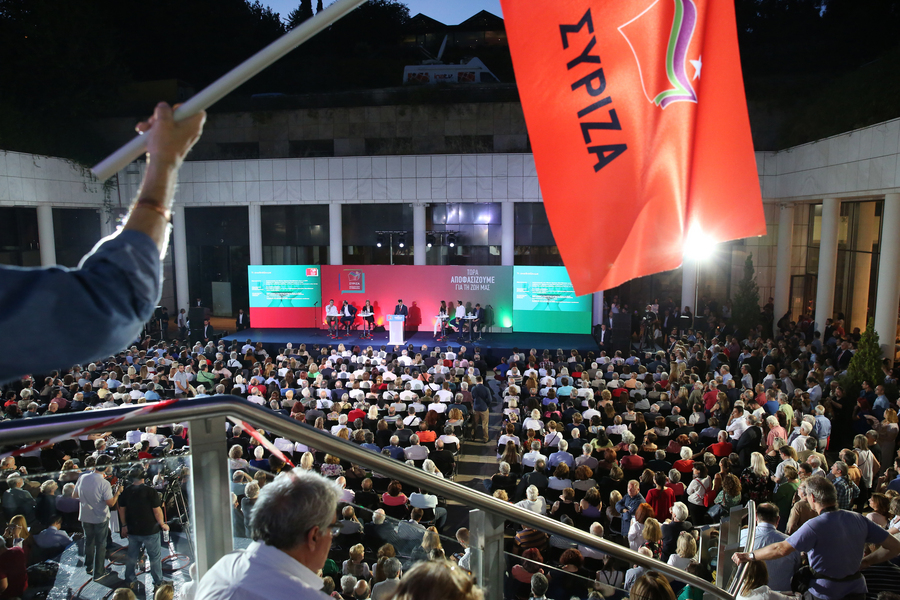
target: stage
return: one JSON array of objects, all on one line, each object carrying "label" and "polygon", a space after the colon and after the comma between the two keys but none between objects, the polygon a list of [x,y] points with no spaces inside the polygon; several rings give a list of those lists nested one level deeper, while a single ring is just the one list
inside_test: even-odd
[{"label": "stage", "polygon": [[[437,345],[444,348],[450,345],[454,347],[465,346],[470,350],[476,347],[481,349],[483,357],[491,364],[503,357],[509,357],[515,348],[526,354],[533,347],[540,353],[547,348],[553,355],[559,347],[568,355],[572,349],[576,349],[583,355],[590,351],[597,352],[597,346],[590,334],[505,333],[485,333],[480,341],[458,341],[454,335],[442,342],[435,341],[432,332],[419,331],[410,335],[406,340],[406,344],[412,344],[418,353],[422,345],[427,345],[430,349]],[[236,340],[243,344],[248,339],[262,343],[270,353],[284,347],[289,341],[296,348],[299,344],[316,345],[338,345],[380,348],[388,345],[388,332],[374,333],[372,339],[362,339],[358,331],[338,339],[329,338],[325,329],[300,328],[252,328],[234,334],[226,335],[222,339],[229,343]]]}]

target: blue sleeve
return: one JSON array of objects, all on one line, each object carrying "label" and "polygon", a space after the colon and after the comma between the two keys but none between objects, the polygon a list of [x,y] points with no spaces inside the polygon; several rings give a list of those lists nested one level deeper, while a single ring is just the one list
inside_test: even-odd
[{"label": "blue sleeve", "polygon": [[812,521],[806,521],[798,530],[788,537],[786,541],[798,552],[809,552],[815,545],[817,537],[816,533],[810,525]]},{"label": "blue sleeve", "polygon": [[11,350],[0,363],[0,383],[34,372],[66,367],[107,357],[121,351],[138,336],[144,323],[151,318],[161,294],[161,262],[157,246],[145,233],[125,229],[118,234],[101,241],[82,261],[77,270],[62,267],[40,268],[0,267],[0,345]]},{"label": "blue sleeve", "polygon": [[866,542],[869,543],[878,545],[882,544],[889,534],[887,530],[879,526],[868,519],[864,519],[867,531]]}]

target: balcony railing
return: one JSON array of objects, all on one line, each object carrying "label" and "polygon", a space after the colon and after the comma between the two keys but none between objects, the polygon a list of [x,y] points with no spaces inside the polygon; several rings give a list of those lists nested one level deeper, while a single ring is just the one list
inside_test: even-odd
[{"label": "balcony railing", "polygon": [[225,434],[227,417],[236,418],[285,438],[301,443],[415,487],[419,487],[470,508],[470,529],[472,553],[472,570],[490,598],[503,598],[503,579],[507,564],[503,542],[504,522],[519,523],[600,551],[630,564],[642,566],[699,589],[720,600],[733,600],[742,584],[746,567],[730,568],[730,553],[738,550],[742,518],[746,514],[748,533],[744,547],[753,548],[755,536],[755,504],[733,511],[727,540],[720,536],[717,555],[719,585],[730,583],[727,590],[662,562],[644,556],[627,548],[456,483],[436,477],[396,460],[385,457],[235,396],[213,396],[176,402],[157,412],[135,415],[142,407],[127,407],[11,421],[0,424],[0,444],[21,445],[52,438],[99,425],[112,418],[127,417],[121,425],[132,429],[169,423],[189,423],[191,475],[189,479],[189,495],[193,520],[193,548],[199,577],[220,558],[234,549],[228,451]]}]

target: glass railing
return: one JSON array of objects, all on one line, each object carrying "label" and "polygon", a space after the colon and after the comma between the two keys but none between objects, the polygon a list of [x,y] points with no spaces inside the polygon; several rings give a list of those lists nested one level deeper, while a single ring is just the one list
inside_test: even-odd
[{"label": "glass railing", "polygon": [[[92,460],[69,460],[65,454],[42,462],[38,455],[15,457],[15,471],[6,464],[3,474],[4,537],[8,547],[22,547],[29,567],[28,596],[42,595],[55,600],[77,597],[93,597],[130,584],[126,579],[138,582],[134,590],[154,590],[147,548],[132,556],[131,576],[127,576],[129,541],[120,516],[121,501],[108,511],[108,532],[102,548],[106,573],[95,583],[95,574],[86,572],[84,531],[79,517],[78,480],[92,470],[84,465]],[[145,474],[145,484],[157,490],[162,518],[169,528],[168,535],[159,537],[161,577],[179,589],[192,579],[190,574],[195,555],[189,494],[193,486],[190,451],[186,450],[141,460],[121,451],[122,447],[111,446],[106,453],[113,459],[104,478],[109,482],[112,493],[121,488],[125,494],[135,483],[134,476]],[[60,470],[46,470],[50,462],[58,463],[65,458]],[[8,493],[9,488],[16,488],[25,494]]]},{"label": "glass railing", "polygon": [[[201,575],[226,553],[249,544],[247,522],[253,503],[251,481],[262,488],[273,478],[264,466],[230,462],[226,440],[226,417],[234,417],[281,438],[317,448],[319,456],[328,454],[339,458],[347,480],[347,493],[338,510],[352,509],[341,522],[344,530],[335,540],[327,567],[324,577],[330,575],[340,592],[340,570],[361,538],[360,527],[382,517],[373,513],[377,506],[383,510],[388,548],[365,546],[364,557],[351,568],[374,573],[380,553],[397,555],[404,567],[437,556],[464,558],[470,570],[489,598],[515,598],[524,593],[522,557],[511,551],[516,528],[521,525],[546,533],[560,551],[572,546],[591,549],[580,567],[558,565],[561,552],[550,552],[539,568],[546,570],[562,589],[599,590],[604,596],[625,597],[624,574],[631,567],[659,571],[678,587],[689,584],[715,598],[734,600],[734,591],[744,575],[742,568],[718,572],[718,585],[594,535],[370,451],[236,397],[222,396],[178,401],[155,413],[135,415],[136,408],[121,408],[0,423],[0,440],[8,448],[104,426],[111,419],[127,419],[128,429],[186,423],[191,447],[175,452],[164,444],[151,452],[164,455],[141,461],[126,443],[110,445],[116,457],[115,477],[119,477],[140,463],[163,496],[166,517],[171,529],[170,542],[163,543],[164,577],[177,585]],[[425,509],[418,525],[411,523],[411,505],[387,506],[381,497],[392,480],[399,481],[406,497],[420,490],[437,497],[439,509],[452,502],[462,506],[466,522],[447,523],[439,534],[427,529],[438,525],[439,510],[430,509],[433,498],[417,499]],[[83,542],[77,542],[55,558],[60,566],[49,584],[50,597],[57,598],[91,584],[83,565]],[[723,564],[723,552],[735,552],[737,540],[715,544],[708,534],[705,547],[701,538],[697,559],[712,567]],[[34,486],[53,479],[61,482],[54,495],[63,495],[65,484],[76,478],[83,465],[57,473],[29,473],[23,477]],[[123,544],[113,517],[111,565],[118,575],[107,588],[118,584],[124,573]],[[455,537],[458,524],[469,529],[470,550],[467,554]],[[753,504],[740,515],[731,516],[737,531],[744,516],[753,524]],[[78,521],[69,514],[67,527],[77,534]],[[140,576],[150,590],[149,572]],[[597,552],[610,557],[604,562],[597,560]],[[38,461],[33,457],[19,457],[18,461]],[[235,470],[246,474],[234,479]]]}]

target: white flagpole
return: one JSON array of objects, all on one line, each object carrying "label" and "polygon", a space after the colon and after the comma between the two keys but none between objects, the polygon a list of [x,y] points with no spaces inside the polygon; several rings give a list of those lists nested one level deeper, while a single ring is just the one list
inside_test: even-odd
[{"label": "white flagpole", "polygon": [[[337,0],[313,18],[308,19],[267,46],[224,75],[181,105],[174,113],[174,120],[179,121],[205,110],[276,61],[364,3],[367,0]],[[141,156],[146,146],[146,137],[137,136],[92,168],[92,173],[103,182]]]}]

